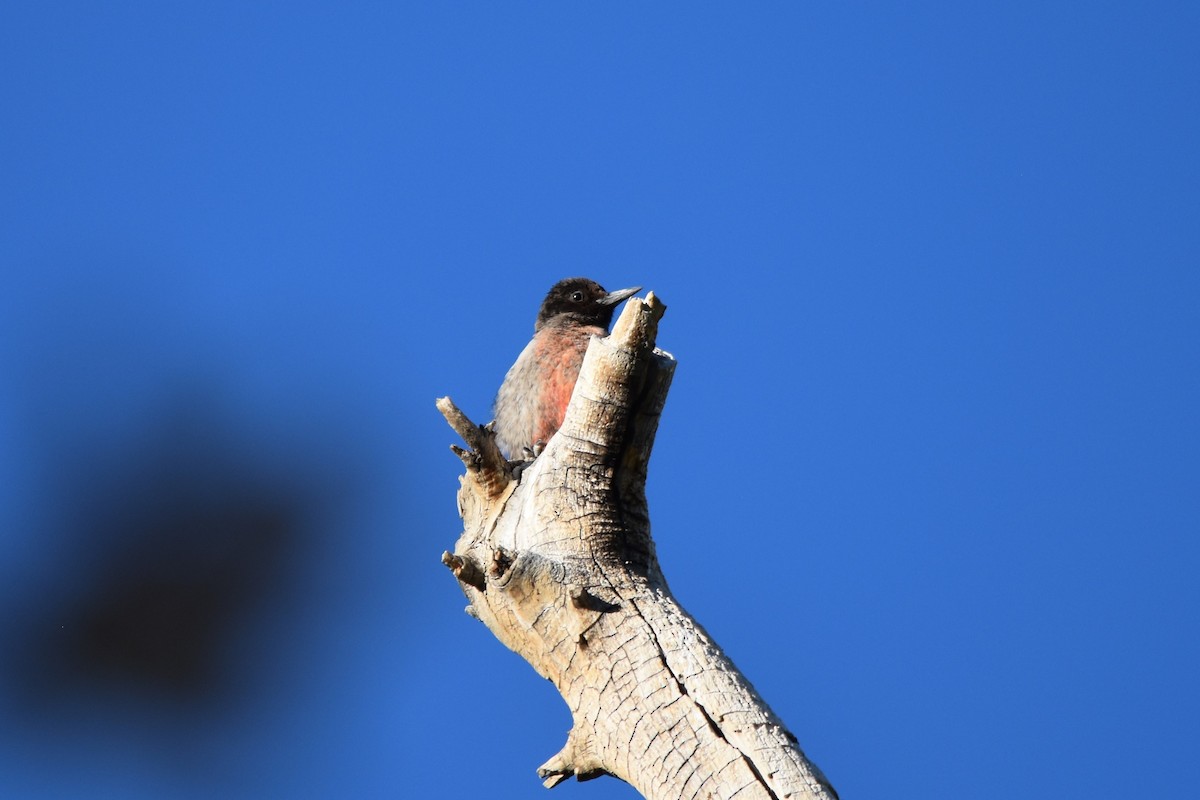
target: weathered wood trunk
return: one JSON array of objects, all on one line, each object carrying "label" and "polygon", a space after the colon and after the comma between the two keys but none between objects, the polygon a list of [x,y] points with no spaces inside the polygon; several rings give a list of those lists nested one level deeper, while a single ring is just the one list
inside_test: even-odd
[{"label": "weathered wood trunk", "polygon": [[574,718],[566,746],[538,770],[548,788],[575,774],[581,780],[609,773],[627,781],[649,800],[689,798],[837,798],[828,781],[805,756],[792,735],[706,633],[673,598],[655,556],[644,488],[648,459],[676,362],[653,345],[664,306],[652,295],[630,300],[609,337],[592,341],[562,428],[516,480],[488,430],[473,424],[445,397],[437,405],[472,449],[455,449],[467,466],[458,497],[465,528],[452,553],[443,556],[470,601],[470,612],[559,689]]}]

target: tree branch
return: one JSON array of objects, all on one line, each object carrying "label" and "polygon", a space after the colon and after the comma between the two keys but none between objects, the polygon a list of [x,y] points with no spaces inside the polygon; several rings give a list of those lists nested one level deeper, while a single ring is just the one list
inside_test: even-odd
[{"label": "tree branch", "polygon": [[592,340],[561,429],[517,480],[497,449],[490,429],[473,424],[445,397],[437,406],[471,449],[454,448],[466,465],[458,497],[465,528],[452,553],[442,555],[470,602],[471,613],[557,687],[571,710],[573,725],[565,747],[538,770],[548,788],[573,775],[582,780],[609,773],[628,782],[650,800],[689,798],[837,798],[830,784],[798,747],[796,740],[701,627],[673,598],[655,556],[645,495],[648,461],[675,365],[673,357],[653,346],[665,306],[651,292],[646,299],[630,299],[608,338]]}]

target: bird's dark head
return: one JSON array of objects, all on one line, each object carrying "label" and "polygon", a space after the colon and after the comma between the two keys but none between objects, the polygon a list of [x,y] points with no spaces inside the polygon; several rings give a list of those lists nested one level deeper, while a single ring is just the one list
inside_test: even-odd
[{"label": "bird's dark head", "polygon": [[608,292],[596,282],[585,278],[569,278],[556,283],[547,294],[540,308],[534,330],[539,330],[549,321],[560,316],[581,324],[608,327],[616,307],[622,301],[640,291],[640,286],[612,292]]}]

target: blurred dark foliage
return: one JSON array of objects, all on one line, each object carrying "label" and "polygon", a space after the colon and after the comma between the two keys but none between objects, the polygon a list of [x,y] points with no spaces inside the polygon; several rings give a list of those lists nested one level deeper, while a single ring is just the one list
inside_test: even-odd
[{"label": "blurred dark foliage", "polygon": [[[350,381],[323,368],[311,355],[321,332],[290,317],[232,313],[220,287],[203,273],[149,258],[72,253],[29,270],[0,303],[0,421],[9,421],[7,497],[14,501],[0,512],[7,542],[6,583],[0,587],[0,712],[10,713],[8,732],[40,730],[54,738],[59,732],[124,729],[137,738],[202,727],[205,721],[235,721],[258,689],[288,674],[297,634],[304,626],[306,583],[340,568],[326,556],[334,517],[356,503],[367,472],[359,415],[346,408]],[[300,308],[296,317],[316,317],[316,310]]]},{"label": "blurred dark foliage", "polygon": [[235,646],[255,616],[283,603],[295,585],[297,568],[311,552],[322,515],[347,487],[345,474],[327,474],[315,465],[338,463],[319,448],[301,461],[259,451],[213,413],[184,403],[115,452],[78,452],[74,466],[46,498],[48,505],[66,511],[52,536],[60,554],[52,574],[21,599],[20,622],[5,635],[17,710],[36,713],[79,701],[81,693],[115,694],[179,709],[212,706],[235,696],[239,687],[230,668]]},{"label": "blurred dark foliage", "polygon": [[0,798],[301,796],[281,785],[304,784],[346,758],[319,744],[326,720],[351,704],[361,683],[351,678],[396,652],[359,648],[363,620],[399,619],[389,535],[400,504],[393,458],[395,404],[376,378],[379,360],[363,343],[372,340],[346,311],[357,311],[338,275],[279,273],[236,265],[201,265],[115,236],[72,239],[53,252],[35,256],[0,292]]}]

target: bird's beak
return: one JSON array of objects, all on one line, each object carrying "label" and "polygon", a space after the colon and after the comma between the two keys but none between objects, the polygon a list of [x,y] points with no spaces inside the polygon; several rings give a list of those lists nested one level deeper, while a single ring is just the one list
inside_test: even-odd
[{"label": "bird's beak", "polygon": [[599,303],[606,306],[615,305],[641,291],[641,286],[611,292],[599,300]]}]

